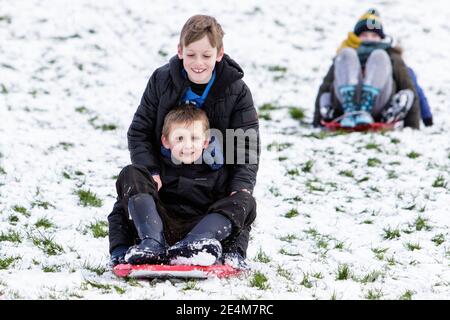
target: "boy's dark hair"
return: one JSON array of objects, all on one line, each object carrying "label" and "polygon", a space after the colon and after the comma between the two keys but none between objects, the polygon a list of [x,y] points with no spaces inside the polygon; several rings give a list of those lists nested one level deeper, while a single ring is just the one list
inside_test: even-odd
[{"label": "boy's dark hair", "polygon": [[224,32],[221,26],[214,17],[206,15],[195,15],[190,18],[187,21],[184,25],[181,31],[180,40],[180,46],[186,46],[192,43],[201,39],[206,35],[212,47],[217,48],[218,53],[222,49],[223,45],[223,40]]},{"label": "boy's dark hair", "polygon": [[181,123],[190,124],[196,121],[202,121],[205,133],[210,127],[208,118],[205,112],[201,109],[191,105],[186,104],[177,107],[171,110],[166,116],[164,120],[162,131],[162,135],[169,138],[170,129],[170,125],[176,123]]}]

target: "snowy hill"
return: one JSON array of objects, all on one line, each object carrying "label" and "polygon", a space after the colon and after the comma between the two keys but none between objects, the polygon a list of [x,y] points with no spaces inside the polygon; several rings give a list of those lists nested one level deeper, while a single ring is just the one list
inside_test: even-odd
[{"label": "snowy hill", "polygon": [[[450,9],[439,1],[244,1],[55,1],[0,1],[0,299],[391,299],[448,299],[450,295],[450,102],[450,74],[447,66],[450,49]],[[252,270],[249,275],[231,279],[197,281],[163,280],[141,281],[117,279],[105,266],[109,259],[106,218],[115,200],[115,179],[121,168],[129,163],[126,133],[148,79],[154,69],[165,63],[175,52],[180,30],[187,18],[196,13],[214,14],[225,30],[225,51],[242,66],[261,118],[262,157],[255,194],[258,204],[258,216],[252,231],[248,254]],[[397,38],[405,50],[405,60],[416,72],[427,95],[434,114],[435,126],[417,131],[408,129],[380,134],[325,134],[310,127],[316,92],[338,46],[363,12],[373,6],[380,10],[386,32]]]}]

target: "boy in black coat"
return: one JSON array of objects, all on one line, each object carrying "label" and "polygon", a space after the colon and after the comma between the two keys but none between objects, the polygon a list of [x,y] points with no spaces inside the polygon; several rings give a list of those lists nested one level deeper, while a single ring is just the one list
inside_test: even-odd
[{"label": "boy in black coat", "polygon": [[[214,18],[200,15],[190,18],[182,29],[177,56],[173,57],[168,64],[156,70],[151,77],[128,131],[128,143],[133,166],[128,168],[138,168],[139,173],[153,180],[156,193],[165,182],[161,178],[162,166],[161,162],[162,132],[164,120],[168,112],[176,106],[188,102],[202,109],[208,117],[211,128],[218,130],[224,138],[223,146],[231,144],[236,148],[224,148],[223,153],[225,161],[222,171],[225,178],[222,191],[229,206],[228,197],[237,195],[241,200],[241,206],[248,209],[254,207],[254,200],[251,194],[255,185],[259,159],[259,140],[258,121],[250,91],[242,80],[243,72],[239,65],[224,53],[222,41],[223,32],[220,26]],[[128,219],[128,204],[123,194],[127,192],[117,183],[118,199],[112,212],[108,217],[110,233],[110,249],[113,265],[123,261],[123,257],[129,246],[135,243],[134,227]],[[224,252],[245,257],[249,237],[250,225],[245,224],[233,243],[224,246]],[[232,135],[227,134],[227,129],[241,130],[245,133],[251,133],[249,139],[238,140]],[[245,161],[237,161],[236,149],[244,151]],[[231,202],[231,207],[236,206]]]}]

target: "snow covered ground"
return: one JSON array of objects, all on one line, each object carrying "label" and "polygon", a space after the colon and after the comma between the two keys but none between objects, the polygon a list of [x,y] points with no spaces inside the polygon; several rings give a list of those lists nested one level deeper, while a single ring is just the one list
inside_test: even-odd
[{"label": "snow covered ground", "polygon": [[[220,1],[14,1],[0,0],[0,299],[376,299],[450,299],[450,129],[450,74],[448,68],[450,45],[450,9],[439,1]],[[115,179],[121,168],[129,163],[126,132],[151,72],[175,54],[179,31],[186,19],[197,12],[215,15],[226,31],[225,50],[246,70],[245,80],[251,89],[261,116],[262,158],[255,195],[259,207],[248,253],[252,271],[249,275],[231,279],[195,281],[128,281],[117,279],[105,266],[108,261],[107,218],[115,199]],[[362,13],[373,5],[380,9],[386,32],[397,37],[405,49],[405,60],[417,73],[434,112],[435,126],[415,131],[409,129],[379,134],[325,134],[310,127],[315,96],[337,47]],[[301,111],[306,115],[302,121],[292,118]]]}]

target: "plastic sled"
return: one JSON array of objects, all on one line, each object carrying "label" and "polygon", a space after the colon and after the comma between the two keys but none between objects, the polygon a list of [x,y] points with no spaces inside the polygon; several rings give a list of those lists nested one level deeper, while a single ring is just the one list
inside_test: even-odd
[{"label": "plastic sled", "polygon": [[321,123],[324,127],[326,130],[333,131],[346,131],[351,132],[355,131],[359,132],[370,131],[378,131],[391,130],[395,128],[396,124],[396,122],[387,123],[379,122],[375,122],[371,124],[363,125],[359,125],[355,127],[352,128],[348,127],[342,127],[340,123],[337,121],[333,121],[327,122],[322,120]]},{"label": "plastic sled", "polygon": [[116,276],[120,277],[143,278],[204,278],[202,279],[213,277],[223,278],[238,275],[241,271],[228,265],[197,266],[189,265],[150,265],[146,264],[140,265],[120,264],[113,267],[113,272]]}]

